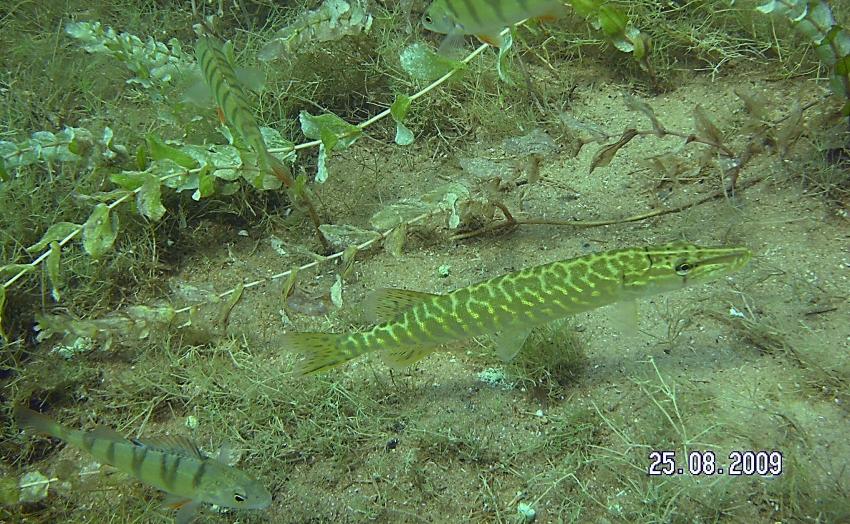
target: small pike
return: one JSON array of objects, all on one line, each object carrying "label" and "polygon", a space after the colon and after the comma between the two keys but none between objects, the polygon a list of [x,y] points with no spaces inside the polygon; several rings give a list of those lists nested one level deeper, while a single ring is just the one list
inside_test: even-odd
[{"label": "small pike", "polygon": [[248,509],[263,509],[270,505],[271,495],[259,481],[226,463],[228,452],[223,448],[217,459],[204,456],[191,440],[180,437],[169,437],[156,441],[150,440],[126,439],[110,428],[98,428],[89,432],[71,429],[61,425],[41,414],[21,406],[15,406],[13,413],[19,426],[60,439],[91,454],[100,463],[109,464],[118,470],[134,477],[144,483],[169,493],[168,505],[179,509],[175,519],[178,524],[186,524],[192,520],[195,510],[200,503],[209,503],[231,508]]},{"label": "small pike", "polygon": [[446,343],[501,332],[496,339],[497,353],[504,360],[511,360],[522,346],[532,327],[571,315],[615,303],[682,288],[692,284],[706,282],[740,269],[748,263],[753,254],[745,247],[702,247],[680,242],[662,245],[614,250],[536,266],[500,276],[441,295],[396,289],[378,290],[370,299],[369,307],[377,318],[390,319],[364,332],[347,334],[295,333],[284,336],[283,345],[305,356],[297,368],[300,374],[318,373],[369,352],[378,351],[392,368],[410,365]]}]

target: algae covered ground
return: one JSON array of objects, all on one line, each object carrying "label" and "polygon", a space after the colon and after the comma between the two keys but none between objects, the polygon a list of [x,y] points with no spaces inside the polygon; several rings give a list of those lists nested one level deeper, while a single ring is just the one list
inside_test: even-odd
[{"label": "algae covered ground", "polygon": [[[492,48],[471,59],[463,73],[413,101],[403,121],[415,140],[398,146],[396,123],[389,117],[365,129],[358,140],[321,158],[317,146],[299,148],[292,174],[305,176],[323,223],[351,228],[326,228],[332,249],[324,250],[302,206],[292,205],[285,190],[256,187],[237,176],[217,179],[214,192],[162,185],[162,217],[142,215],[149,202],[134,197],[110,211],[121,220],[116,240],[95,259],[77,242],[63,246],[58,280],[46,261],[5,288],[0,385],[0,522],[172,522],[162,494],[53,439],[22,433],[9,416],[13,404],[25,404],[73,428],[113,427],[126,436],[190,435],[209,455],[229,441],[241,468],[260,477],[275,499],[263,512],[202,508],[194,522],[836,522],[850,521],[850,322],[850,186],[847,117],[840,117],[841,97],[829,94],[829,71],[787,20],[758,13],[753,2],[708,1],[691,3],[613,2],[652,43],[647,64],[633,59],[577,14],[517,31],[509,84],[500,78]],[[176,38],[188,58],[196,39],[191,26],[219,9],[215,31],[234,43],[236,60],[265,72],[265,89],[248,97],[259,121],[296,144],[307,143],[298,113],[332,113],[357,125],[428,84],[409,76],[399,53],[419,41],[437,49],[441,40],[418,24],[427,2],[363,2],[374,20],[355,34],[305,32],[282,58],[258,61],[277,31],[321,9],[319,1],[281,7],[265,2],[184,3],[132,2],[120,9],[81,2],[24,2],[0,9],[2,140],[20,145],[34,132],[86,128],[94,136],[87,160],[56,159],[8,168],[0,181],[1,264],[30,264],[42,251],[30,249],[54,223],[85,223],[93,208],[121,197],[115,174],[150,170],[159,138],[172,147],[226,145],[215,108],[191,109],[182,100],[192,78],[144,86],[130,59],[84,49],[64,31],[68,22],[95,21],[146,41]],[[514,363],[502,363],[488,337],[456,343],[402,371],[392,371],[371,354],[319,376],[298,377],[292,372],[298,357],[280,343],[289,331],[342,332],[369,327],[364,305],[368,293],[384,286],[442,293],[531,265],[617,248],[674,241],[748,246],[755,254],[748,267],[721,280],[639,301],[638,330],[630,330],[615,307],[578,315],[535,331]],[[355,251],[349,247],[385,233],[387,215],[404,217],[402,230]],[[683,474],[649,475],[663,452]],[[166,311],[168,319],[135,316],[139,306]],[[846,6],[831,3],[837,22],[849,22]],[[691,474],[713,464],[725,469],[723,474]]]}]

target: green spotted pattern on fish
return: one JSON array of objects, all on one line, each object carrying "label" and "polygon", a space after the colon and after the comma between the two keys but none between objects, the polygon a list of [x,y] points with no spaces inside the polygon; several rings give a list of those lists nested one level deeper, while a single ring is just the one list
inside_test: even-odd
[{"label": "green spotted pattern on fish", "polygon": [[196,57],[201,69],[203,76],[226,120],[241,135],[243,139],[258,155],[261,169],[273,174],[288,188],[294,184],[289,170],[276,158],[269,153],[258,123],[250,109],[244,89],[236,74],[232,61],[232,43],[223,44],[211,36],[200,36],[195,47]]},{"label": "green spotted pattern on fish", "polygon": [[309,374],[323,371],[370,352],[380,352],[388,364],[394,367],[410,365],[446,343],[499,332],[496,338],[497,353],[504,360],[510,360],[521,347],[531,328],[554,320],[614,303],[677,289],[714,279],[740,269],[750,261],[751,252],[745,247],[700,247],[689,243],[676,242],[662,245],[613,250],[545,264],[506,274],[444,294],[434,294],[396,289],[381,290],[373,294],[368,305],[374,317],[388,320],[364,332],[347,334],[295,333],[284,335],[283,346],[305,356],[297,367],[299,374]]},{"label": "green spotted pattern on fish", "polygon": [[476,35],[484,41],[496,46],[499,41],[498,35],[504,28],[509,27],[527,18],[549,17],[553,18],[562,14],[565,9],[562,2],[555,0],[435,0],[428,8],[423,16],[423,26],[430,31],[450,35],[449,39],[461,35]]},{"label": "green spotted pattern on fish", "polygon": [[109,428],[98,428],[90,432],[71,429],[55,422],[46,416],[21,406],[15,406],[13,413],[19,426],[60,439],[91,454],[99,462],[110,465],[144,483],[169,493],[169,506],[179,509],[175,519],[178,524],[191,522],[195,510],[200,503],[210,503],[225,507],[245,509],[264,509],[271,503],[271,495],[261,483],[240,470],[226,464],[228,452],[223,449],[218,459],[204,456],[189,439],[178,437],[168,437],[158,441],[150,440],[127,439]]}]

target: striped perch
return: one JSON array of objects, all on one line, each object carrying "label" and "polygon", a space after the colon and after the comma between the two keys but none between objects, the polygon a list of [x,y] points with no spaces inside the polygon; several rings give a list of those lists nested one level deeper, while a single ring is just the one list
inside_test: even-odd
[{"label": "striped perch", "polygon": [[228,452],[223,448],[217,459],[204,456],[190,439],[179,437],[168,437],[158,441],[145,441],[125,438],[113,430],[101,427],[89,432],[67,428],[39,413],[18,405],[14,410],[14,416],[19,426],[62,440],[89,453],[97,460],[169,494],[166,504],[179,510],[176,516],[177,524],[186,524],[192,520],[195,510],[200,503],[210,503],[224,507],[244,509],[264,509],[271,503],[271,495],[260,482],[241,471],[226,464]]},{"label": "striped perch", "polygon": [[226,121],[239,133],[247,145],[252,148],[259,158],[260,168],[268,173],[274,174],[287,188],[292,187],[293,181],[289,169],[269,152],[258,123],[250,109],[244,89],[235,71],[233,60],[232,42],[222,43],[210,36],[200,36],[195,47],[195,54],[205,80]]},{"label": "striped perch", "polygon": [[633,303],[636,298],[674,290],[715,279],[742,268],[751,259],[751,252],[745,247],[703,247],[675,241],[669,244],[613,250],[545,264],[506,274],[444,294],[434,294],[396,289],[383,289],[373,294],[367,307],[375,318],[386,321],[364,332],[347,334],[297,333],[284,335],[283,346],[305,356],[297,369],[302,375],[321,372],[369,352],[379,352],[391,367],[401,367],[410,365],[447,343],[499,332],[495,339],[497,354],[505,361],[511,360],[519,350],[533,327],[571,315],[618,302]]},{"label": "striped perch", "polygon": [[446,48],[451,46],[463,35],[475,35],[481,40],[491,45],[498,46],[500,41],[499,32],[527,18],[556,18],[566,12],[562,1],[554,0],[434,0],[423,16],[423,25],[427,30],[448,35],[441,47],[441,52]]}]

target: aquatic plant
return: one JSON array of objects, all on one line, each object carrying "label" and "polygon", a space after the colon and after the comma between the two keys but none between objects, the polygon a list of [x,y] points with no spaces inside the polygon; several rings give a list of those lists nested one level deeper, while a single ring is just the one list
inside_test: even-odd
[{"label": "aquatic plant", "polygon": [[[808,90],[795,106],[785,91],[800,82],[786,77],[762,91],[721,81],[700,106],[684,107],[691,121],[676,114],[691,84],[665,98],[647,94],[683,77],[713,81],[723,64],[769,68],[765,74],[789,77],[787,27],[761,33],[771,22],[747,5],[712,2],[587,2],[587,12],[541,26],[530,23],[506,32],[499,50],[483,45],[457,61],[438,56],[433,36],[408,33],[376,3],[334,1],[302,14],[269,2],[222,3],[234,65],[250,65],[266,44],[272,88],[245,97],[269,150],[315,198],[329,250],[321,249],[294,191],[263,169],[257,151],[233,123],[216,121],[214,110],[183,101],[185,77],[173,74],[172,31],[189,47],[188,13],[146,10],[145,20],[167,20],[153,43],[130,17],[123,32],[90,28],[86,52],[61,33],[51,35],[49,51],[108,72],[108,91],[86,101],[84,85],[60,105],[45,95],[44,83],[0,79],[0,93],[15,111],[3,136],[1,196],[18,226],[2,237],[0,295],[8,395],[44,410],[74,428],[106,424],[128,431],[192,429],[204,443],[233,440],[275,494],[272,519],[414,521],[458,516],[472,521],[545,520],[692,521],[737,519],[840,519],[848,497],[838,475],[821,475],[811,465],[825,460],[819,434],[847,404],[846,370],[820,360],[747,310],[747,322],[729,322],[728,312],[706,319],[703,301],[674,297],[670,314],[653,315],[640,344],[608,343],[605,321],[593,317],[533,334],[517,362],[500,370],[514,388],[487,387],[475,373],[493,369],[493,347],[480,340],[401,373],[366,363],[321,379],[295,380],[291,360],[271,338],[286,328],[342,332],[363,324],[355,299],[370,285],[397,285],[416,267],[428,290],[451,289],[498,271],[520,269],[556,242],[561,250],[595,250],[594,242],[621,244],[624,236],[700,236],[709,227],[736,243],[755,227],[799,224],[799,217],[744,215],[782,189],[780,169],[754,172],[775,158],[797,178],[798,156],[821,131],[824,100]],[[54,442],[22,437],[4,416],[4,445],[0,446],[0,520],[70,520],[85,513],[126,521],[156,512],[159,500],[56,451]],[[647,451],[731,447],[783,448],[790,468],[781,478],[666,480],[646,476]],[[711,298],[737,306],[782,268],[781,246],[770,246],[733,290]],[[591,191],[616,191],[609,181],[629,184],[616,206],[598,207]],[[647,64],[659,70],[659,83],[626,44],[638,26]],[[614,237],[602,229],[574,234],[574,229],[628,223]],[[756,373],[775,360],[784,368],[768,381]],[[38,93],[38,106],[18,106],[25,89]],[[753,29],[728,23],[743,12],[753,15]],[[782,59],[756,52],[771,46],[781,47]],[[96,7],[88,15],[116,22]],[[265,24],[267,9],[284,14]],[[689,70],[708,61],[710,74]],[[798,405],[776,405],[782,395]],[[795,291],[788,302],[809,300]]]},{"label": "aquatic plant", "polygon": [[[113,247],[122,227],[115,209],[123,203],[134,203],[138,214],[156,223],[168,212],[162,202],[164,189],[190,194],[193,201],[237,194],[245,184],[262,191],[277,190],[287,181],[262,169],[262,154],[247,149],[239,129],[223,125],[217,128],[228,144],[198,145],[148,134],[132,156],[134,168],[109,175],[115,189],[90,196],[91,212],[84,224],[66,222],[50,225],[40,240],[27,248],[28,253],[42,253],[28,264],[4,266],[4,273],[16,273],[2,285],[4,290],[36,266],[45,261],[55,299],[61,286],[60,256],[61,248],[80,235],[85,252],[95,258],[104,256]],[[344,280],[358,254],[381,239],[389,252],[398,257],[412,226],[440,217],[458,240],[523,224],[544,224],[585,227],[614,222],[589,222],[534,218],[517,220],[490,185],[473,180],[459,180],[437,188],[416,198],[390,204],[372,216],[371,231],[345,224],[321,224],[314,208],[307,178],[301,174],[288,184],[292,202],[305,201],[323,244],[326,235],[339,237],[333,244],[339,251],[321,261],[343,260],[344,269],[329,291],[335,305],[341,306]],[[402,146],[411,145],[416,135],[405,123],[414,104],[466,70],[469,63],[489,47],[483,44],[460,61],[447,58],[416,42],[399,52],[400,67],[423,88],[412,94],[397,93],[391,107],[355,125],[330,112],[315,115],[302,110],[298,118],[302,135],[309,140],[296,146],[271,127],[260,126],[263,140],[273,157],[288,166],[294,165],[297,151],[317,147],[315,184],[328,181],[332,156],[352,147],[363,135],[363,130],[389,116],[396,125],[395,143]],[[193,61],[173,40],[167,46],[150,38],[147,43],[132,35],[103,29],[96,23],[76,23],[68,26],[67,33],[81,41],[86,52],[107,54],[121,61],[133,72],[132,83],[162,89],[174,79],[174,70],[188,67]],[[725,159],[727,188],[707,199],[719,197],[735,189],[738,174],[757,149],[750,147],[737,154],[724,144],[722,133],[700,107],[694,108],[694,132],[672,131],[662,124],[649,105],[627,94],[626,105],[646,116],[652,124],[652,130],[625,129],[617,140],[599,147],[590,164],[590,171],[607,166],[635,136],[684,137],[684,144],[703,143]],[[372,17],[360,4],[330,3],[314,13],[305,15],[279,34],[262,55],[266,59],[278,58],[283,49],[292,50],[309,41],[335,40],[370,30]],[[59,135],[38,134],[37,142],[1,143],[4,161],[0,175],[40,161],[45,162],[77,158],[75,151],[90,153],[91,133],[66,131]],[[648,41],[615,6],[584,0],[573,7],[621,51],[634,53],[636,60],[648,68]],[[573,131],[575,155],[589,142],[609,142],[615,135],[561,113],[561,122]],[[500,79],[512,83],[508,57],[516,51],[512,30],[507,29],[494,66]],[[285,299],[293,289],[298,271],[315,266],[319,261],[245,284],[244,290],[268,281],[287,278]],[[108,127],[100,143],[101,156],[129,155],[127,147],[117,145]],[[538,152],[524,159],[528,183],[533,185],[542,157]],[[708,199],[649,214],[613,220],[617,222],[639,220],[687,208]],[[155,317],[170,322],[174,315],[195,310],[193,305]],[[650,160],[665,177],[670,174],[662,156]],[[67,332],[92,332],[92,327],[68,328]],[[233,296],[237,287],[218,294],[219,299]],[[56,316],[49,332],[55,332],[62,316]],[[492,220],[497,210],[506,218],[501,223]],[[231,44],[228,60],[233,61]],[[340,227],[347,232],[340,238]]]},{"label": "aquatic plant", "polygon": [[761,13],[783,15],[790,20],[796,29],[813,45],[818,57],[830,70],[830,86],[836,95],[846,98],[841,111],[846,116],[850,117],[850,33],[841,25],[836,22],[830,7],[825,0],[771,0],[756,9]]},{"label": "aquatic plant", "polygon": [[171,38],[166,44],[158,41],[151,37],[144,41],[134,35],[124,32],[118,33],[111,27],[104,29],[99,21],[92,22],[74,22],[67,25],[64,31],[70,36],[80,41],[84,50],[90,53],[107,55],[124,63],[135,75],[125,81],[130,84],[137,84],[144,88],[160,88],[177,78],[180,74],[180,70],[191,66],[192,58],[183,52],[181,42],[175,38]]}]

